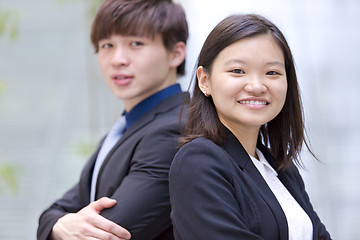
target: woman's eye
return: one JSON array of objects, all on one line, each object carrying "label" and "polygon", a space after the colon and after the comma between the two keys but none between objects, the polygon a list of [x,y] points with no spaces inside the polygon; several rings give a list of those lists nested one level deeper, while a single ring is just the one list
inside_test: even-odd
[{"label": "woman's eye", "polygon": [[240,74],[244,74],[245,72],[243,70],[239,69],[234,69],[230,71],[233,73]]},{"label": "woman's eye", "polygon": [[281,74],[276,71],[270,71],[265,74],[267,75],[279,75]]}]

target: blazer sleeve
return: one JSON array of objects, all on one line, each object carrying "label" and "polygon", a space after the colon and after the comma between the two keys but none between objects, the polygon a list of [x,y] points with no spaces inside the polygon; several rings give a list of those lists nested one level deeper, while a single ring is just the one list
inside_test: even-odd
[{"label": "blazer sleeve", "polygon": [[[82,170],[81,176],[79,181],[59,199],[57,200],[48,208],[42,213],[39,219],[39,223],[37,231],[37,240],[44,240],[48,239],[53,227],[59,218],[60,218],[68,213],[76,213],[88,204],[89,204],[89,190],[85,190],[84,187],[89,185],[89,181],[90,171],[94,163],[94,160],[96,156],[98,151],[93,154],[93,155],[87,163]],[[88,197],[81,196],[85,193]],[[90,189],[90,185],[88,188]]]},{"label": "blazer sleeve", "polygon": [[79,192],[79,184],[77,184],[67,192],[62,198],[58,200],[42,213],[39,219],[39,223],[37,231],[37,240],[46,240],[49,236],[51,232],[53,227],[59,218],[63,216],[68,213],[74,213],[80,210],[82,207],[80,203]]},{"label": "blazer sleeve", "polygon": [[195,140],[183,146],[176,155],[170,170],[169,180],[172,209],[171,217],[173,222],[175,238],[179,240],[205,239],[209,240],[221,239],[234,240],[245,239],[250,240],[262,238],[249,231],[240,213],[239,206],[236,201],[235,192],[232,182],[232,174],[229,166],[230,156],[225,153],[220,147],[207,140],[200,142]]},{"label": "blazer sleeve", "polygon": [[102,210],[101,215],[117,223],[130,231],[133,240],[146,240],[153,239],[170,227],[171,227],[170,212],[171,211],[170,204],[168,184],[168,175],[171,162],[177,150],[176,144],[176,140],[179,136],[178,128],[165,123],[160,127],[147,132],[137,144],[135,148],[128,174],[115,191],[111,198],[116,199],[117,203],[113,208]]}]

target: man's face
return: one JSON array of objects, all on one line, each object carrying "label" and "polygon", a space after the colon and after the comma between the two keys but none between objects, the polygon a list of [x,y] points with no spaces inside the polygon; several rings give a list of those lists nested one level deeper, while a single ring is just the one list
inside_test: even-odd
[{"label": "man's face", "polygon": [[125,110],[129,111],[137,104],[148,97],[166,87],[170,86],[176,82],[176,68],[179,64],[174,60],[175,53],[166,49],[163,43],[161,36],[158,34],[153,37],[126,36],[114,34],[108,38],[99,41],[98,62],[102,73],[113,94],[118,98],[124,101]]}]

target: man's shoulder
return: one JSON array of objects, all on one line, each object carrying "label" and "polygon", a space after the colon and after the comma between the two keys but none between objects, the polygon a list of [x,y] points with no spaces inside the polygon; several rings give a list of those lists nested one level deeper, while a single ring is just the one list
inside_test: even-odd
[{"label": "man's shoulder", "polygon": [[179,109],[183,107],[187,107],[188,103],[189,103],[190,97],[188,92],[179,92],[167,98],[158,104],[153,110],[156,112],[165,112],[174,110]]},{"label": "man's shoulder", "polygon": [[162,102],[155,108],[154,108],[152,113],[154,117],[152,124],[157,125],[159,125],[159,127],[163,127],[167,125],[172,125],[174,124],[180,127],[180,118],[182,123],[183,121],[184,123],[187,114],[188,104],[188,93],[184,92],[179,93],[172,96]]},{"label": "man's shoulder", "polygon": [[161,138],[171,139],[175,141],[176,138],[180,136],[180,130],[184,124],[186,116],[187,108],[186,104],[184,104],[187,94],[185,93],[180,93],[172,96],[162,102],[157,106],[149,112],[143,116],[135,123],[131,130],[132,135],[132,139],[137,138],[144,140],[145,139],[153,139],[157,137],[162,136]]}]

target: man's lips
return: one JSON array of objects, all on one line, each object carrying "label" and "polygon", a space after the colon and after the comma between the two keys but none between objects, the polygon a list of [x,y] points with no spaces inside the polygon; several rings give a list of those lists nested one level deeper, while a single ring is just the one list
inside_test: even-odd
[{"label": "man's lips", "polygon": [[120,74],[121,75],[112,75],[112,79],[114,83],[118,86],[125,86],[131,83],[132,79],[133,81],[133,76]]}]

